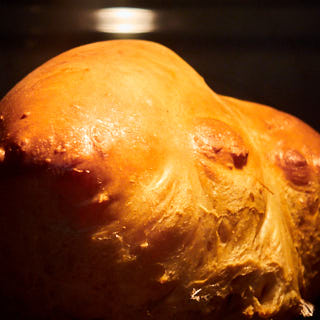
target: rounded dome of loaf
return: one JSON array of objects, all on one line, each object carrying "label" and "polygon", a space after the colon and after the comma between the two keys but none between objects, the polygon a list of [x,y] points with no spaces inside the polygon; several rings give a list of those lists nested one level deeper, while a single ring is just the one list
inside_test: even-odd
[{"label": "rounded dome of loaf", "polygon": [[305,301],[310,285],[318,272],[320,247],[319,210],[320,178],[320,136],[300,120],[272,108],[219,95],[213,92],[193,69],[172,51],[157,43],[135,40],[115,40],[86,45],[66,52],[52,59],[31,73],[14,87],[0,102],[0,164],[2,213],[1,218],[0,257],[8,263],[1,266],[2,295],[11,296],[8,310],[19,302],[23,314],[35,317],[59,317],[83,319],[187,319],[224,315],[236,319],[254,316],[266,318],[287,312],[311,315],[313,306]]}]

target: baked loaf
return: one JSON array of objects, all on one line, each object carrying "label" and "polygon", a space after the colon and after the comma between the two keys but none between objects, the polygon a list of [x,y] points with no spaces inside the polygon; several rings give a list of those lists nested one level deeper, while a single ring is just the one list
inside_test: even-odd
[{"label": "baked loaf", "polygon": [[308,300],[319,271],[320,254],[320,135],[300,120],[269,107],[218,95],[211,90],[194,70],[173,52],[159,44],[135,40],[117,40],[86,45],[61,54],[32,72],[12,89],[0,102],[0,183],[1,211],[0,222],[1,294],[8,313],[22,319],[78,319],[230,319],[308,316],[314,311]]}]

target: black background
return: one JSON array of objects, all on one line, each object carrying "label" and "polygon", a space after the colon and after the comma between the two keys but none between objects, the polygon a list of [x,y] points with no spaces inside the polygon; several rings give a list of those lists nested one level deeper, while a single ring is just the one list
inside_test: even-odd
[{"label": "black background", "polygon": [[[218,93],[270,105],[297,116],[320,132],[319,110],[320,90],[320,1],[278,1],[222,0],[202,1],[176,0],[122,1],[76,0],[28,1],[0,0],[0,99],[18,81],[35,68],[50,58],[72,47],[96,41],[118,38],[137,38],[157,41],[173,49],[198,71],[204,77],[211,88]],[[119,7],[151,8],[156,15],[157,27],[153,32],[138,34],[115,34],[96,31],[89,13],[100,8]]]}]

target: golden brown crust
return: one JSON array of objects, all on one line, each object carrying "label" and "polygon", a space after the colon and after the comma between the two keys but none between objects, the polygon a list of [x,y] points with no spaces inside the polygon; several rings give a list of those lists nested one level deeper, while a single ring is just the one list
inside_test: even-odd
[{"label": "golden brown crust", "polygon": [[269,107],[218,95],[211,91],[200,76],[173,52],[155,43],[133,40],[119,40],[91,44],[68,51],[42,65],[15,86],[0,103],[0,164],[2,209],[0,246],[1,258],[8,262],[2,269],[4,291],[26,304],[23,312],[33,315],[85,319],[101,318],[106,319],[185,319],[227,316],[236,319],[253,316],[270,317],[286,312],[309,314],[312,307],[303,299],[318,270],[320,252],[319,207],[320,179],[320,135],[298,119]]}]

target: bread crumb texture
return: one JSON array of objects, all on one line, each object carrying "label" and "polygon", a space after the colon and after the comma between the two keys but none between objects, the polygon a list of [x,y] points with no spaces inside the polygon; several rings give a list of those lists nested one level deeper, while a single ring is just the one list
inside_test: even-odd
[{"label": "bread crumb texture", "polygon": [[309,300],[317,287],[320,256],[319,200],[320,190],[320,135],[298,119],[269,107],[215,94],[192,68],[173,52],[159,44],[136,40],[115,40],[90,44],[70,50],[45,63],[22,80],[0,101],[0,183],[1,213],[0,217],[1,297],[6,303],[6,312],[21,319],[175,319],[236,319],[285,318],[313,315],[313,307]]}]

